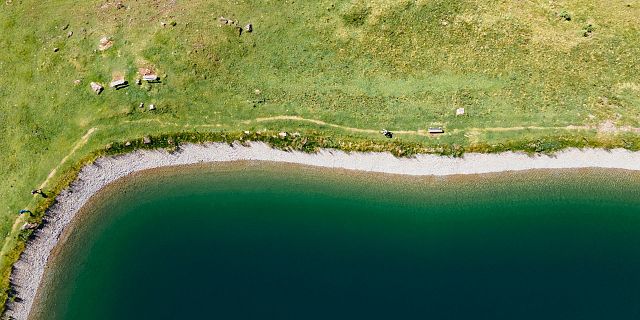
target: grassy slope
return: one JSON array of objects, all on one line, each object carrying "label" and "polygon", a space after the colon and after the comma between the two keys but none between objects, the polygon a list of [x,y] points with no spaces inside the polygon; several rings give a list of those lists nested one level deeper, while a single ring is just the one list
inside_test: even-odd
[{"label": "grassy slope", "polygon": [[[0,5],[0,182],[0,238],[8,235],[18,210],[38,204],[28,191],[40,184],[90,127],[99,129],[60,169],[60,173],[89,152],[110,143],[155,133],[188,130],[302,130],[314,128],[338,135],[355,135],[344,130],[286,121],[251,123],[254,118],[284,115],[294,115],[357,128],[404,130],[419,130],[435,124],[444,125],[449,133],[439,138],[405,135],[397,139],[428,144],[496,144],[517,139],[530,142],[545,137],[572,136],[603,139],[622,139],[600,136],[594,131],[533,130],[497,132],[481,130],[494,127],[593,125],[609,120],[620,126],[640,127],[640,19],[640,0],[497,1],[446,0],[304,1],[122,1],[127,9],[116,9],[115,2],[58,0],[54,2],[15,0]],[[163,77],[163,84],[135,86],[119,91],[107,90],[99,97],[88,90],[89,81],[108,83],[114,73],[125,73],[131,82],[139,66],[154,66]],[[255,32],[238,37],[231,27],[220,27],[216,17],[221,15],[254,24]],[[101,36],[112,36],[116,45],[103,53],[95,51]],[[136,106],[142,101],[159,105],[155,112],[139,110]],[[465,106],[469,116],[455,118],[454,109]],[[564,21],[557,16],[562,10],[571,13],[572,21]],[[583,35],[588,23],[596,29],[588,38]],[[369,139],[382,139],[377,135],[359,134]],[[10,259],[1,258],[3,271]],[[160,21],[178,23],[162,27]]]}]

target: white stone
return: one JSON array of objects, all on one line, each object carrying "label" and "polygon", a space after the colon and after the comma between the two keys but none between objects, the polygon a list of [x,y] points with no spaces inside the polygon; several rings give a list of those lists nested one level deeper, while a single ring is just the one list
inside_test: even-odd
[{"label": "white stone", "polygon": [[91,89],[97,94],[100,94],[102,92],[103,88],[103,86],[95,82],[91,82],[90,85]]}]

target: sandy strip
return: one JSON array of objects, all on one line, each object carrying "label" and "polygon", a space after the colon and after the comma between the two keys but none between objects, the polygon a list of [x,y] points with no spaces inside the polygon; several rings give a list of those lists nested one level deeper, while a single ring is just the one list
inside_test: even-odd
[{"label": "sandy strip", "polygon": [[48,223],[38,231],[34,240],[29,242],[26,250],[15,265],[11,279],[20,301],[10,304],[5,315],[17,319],[27,319],[51,254],[65,228],[93,195],[105,186],[121,178],[138,171],[160,167],[224,161],[249,160],[275,161],[331,168],[339,168],[384,173],[415,175],[434,175],[475,174],[536,169],[585,168],[589,167],[640,170],[640,152],[632,152],[620,149],[610,151],[595,149],[580,150],[570,149],[551,156],[542,155],[530,156],[523,153],[479,154],[468,154],[463,158],[454,158],[431,155],[419,155],[414,158],[397,158],[388,153],[349,153],[333,150],[323,150],[318,153],[287,152],[273,149],[263,143],[252,143],[248,146],[215,143],[202,145],[182,145],[179,152],[171,153],[160,150],[142,150],[124,155],[98,159],[94,164],[83,167],[76,181],[57,197],[57,203],[51,207],[47,214]]}]

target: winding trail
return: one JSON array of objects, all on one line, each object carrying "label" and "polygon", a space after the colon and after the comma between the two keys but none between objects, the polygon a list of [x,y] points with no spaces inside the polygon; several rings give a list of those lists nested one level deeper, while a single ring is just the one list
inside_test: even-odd
[{"label": "winding trail", "polygon": [[[248,121],[243,122],[245,123],[258,122],[258,123],[262,122],[277,121],[283,120],[294,121],[298,121],[311,123],[323,126],[327,126],[342,129],[348,131],[354,132],[369,133],[379,133],[379,130],[368,129],[364,129],[351,127],[335,124],[325,122],[320,120],[304,118],[296,116],[273,116],[275,117],[258,118]],[[407,133],[413,131],[406,131]]]},{"label": "winding trail", "polygon": [[[533,130],[537,131],[544,130],[565,130],[569,131],[592,130],[605,133],[628,132],[640,133],[640,128],[628,127],[614,127],[613,130],[602,130],[601,126],[581,125],[569,125],[567,126],[557,126],[553,127],[533,126],[497,127],[454,129],[447,131],[451,133],[467,132],[472,135],[477,135],[483,132],[509,132]],[[298,116],[279,115],[281,116],[263,117],[241,121],[242,124],[260,123],[278,121],[292,121],[305,122],[321,126],[325,126],[339,129],[350,132],[373,134],[379,134],[381,129],[371,129],[352,127],[331,123],[316,119],[305,118]],[[128,120],[124,123],[143,123],[156,122],[161,125],[165,125],[189,128],[209,128],[224,127],[220,124],[184,125],[173,122],[166,122],[159,119],[142,119],[140,120]],[[426,137],[434,137],[425,130],[394,130],[390,129],[394,134],[405,135],[414,135]]]},{"label": "winding trail", "polygon": [[[58,164],[48,175],[46,179],[42,183],[39,187],[39,189],[44,189],[52,178],[54,177],[62,165],[67,162],[70,157],[79,149],[86,144],[91,136],[97,129],[96,127],[92,127],[79,139],[71,150]],[[11,230],[13,234],[23,223],[25,219],[21,219],[22,215],[16,218]],[[34,198],[40,196],[35,193]],[[29,206],[30,208],[34,201],[32,201]],[[4,247],[1,251],[4,252]],[[6,240],[5,243],[6,246]]]},{"label": "winding trail", "polygon": [[[513,131],[536,130],[588,130],[595,129],[594,127],[588,126],[568,125],[570,126],[558,127],[523,126],[515,127],[469,128],[463,130],[459,129],[454,129],[453,132],[467,131],[476,132],[502,132]],[[372,133],[379,133],[379,130],[355,128],[336,124],[328,123],[320,120],[304,118],[297,116],[276,116],[272,117],[257,118],[249,121],[245,121],[246,124],[253,122],[262,122],[286,120],[293,121],[302,121],[324,126],[334,127],[353,132]],[[432,136],[425,130],[391,130],[396,134],[405,134],[425,136]]]},{"label": "winding trail", "polygon": [[154,122],[164,126],[172,126],[188,128],[191,127],[221,127],[224,125],[218,124],[201,124],[197,125],[181,124],[175,122],[171,122],[163,121],[160,119],[154,118],[149,119],[129,120],[122,121],[127,124],[144,123],[149,123]]},{"label": "winding trail", "polygon": [[72,149],[61,161],[49,174],[45,180],[40,186],[39,188],[42,189],[47,185],[50,180],[57,172],[60,167],[79,149],[87,143],[90,137],[98,128],[94,127],[90,128],[74,146]]},{"label": "winding trail", "polygon": [[[40,190],[46,187],[48,183],[55,175],[61,166],[79,149],[86,144],[91,136],[97,129],[96,127],[93,127],[88,130],[74,146],[71,150],[58,164],[48,175],[47,177],[39,187]],[[11,228],[9,235],[16,234],[19,230],[27,221],[24,215],[20,215],[16,217],[16,218]],[[3,240],[1,252],[3,254],[7,252],[10,241],[9,240],[10,236],[8,236]],[[28,207],[32,207],[31,206],[35,200],[33,199]],[[34,198],[40,196],[36,194]]]},{"label": "winding trail", "polygon": [[[451,133],[467,132],[471,135],[477,135],[483,132],[509,132],[533,130],[533,131],[548,130],[564,130],[569,131],[592,130],[602,133],[611,133],[628,132],[640,134],[640,128],[628,126],[617,127],[609,121],[596,125],[574,125],[545,127],[541,126],[525,126],[503,127],[487,127],[481,128],[473,127],[461,129],[452,129],[447,131]],[[352,127],[331,123],[316,119],[305,118],[298,116],[280,115],[269,117],[261,117],[253,119],[240,121],[243,124],[259,123],[277,121],[294,121],[305,122],[317,125],[330,127],[352,132],[374,134],[380,133],[380,129],[371,129]],[[153,117],[153,119],[127,120],[123,122],[128,123],[145,123],[156,122],[161,125],[165,125],[189,128],[210,128],[225,127],[221,124],[203,124],[195,125],[181,124],[173,122],[167,122]],[[391,129],[394,134],[407,135],[414,135],[428,137],[434,137],[425,130],[395,130]]]}]

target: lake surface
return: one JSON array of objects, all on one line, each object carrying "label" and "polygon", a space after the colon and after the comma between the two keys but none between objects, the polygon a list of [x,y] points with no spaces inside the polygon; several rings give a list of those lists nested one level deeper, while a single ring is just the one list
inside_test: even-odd
[{"label": "lake surface", "polygon": [[80,216],[53,260],[37,302],[38,319],[504,319],[640,319],[640,177],[636,172],[592,170],[546,171],[443,178],[424,178],[371,174],[268,163],[245,162],[178,169],[165,169],[128,178],[102,192]]}]

